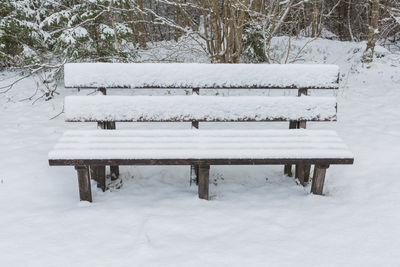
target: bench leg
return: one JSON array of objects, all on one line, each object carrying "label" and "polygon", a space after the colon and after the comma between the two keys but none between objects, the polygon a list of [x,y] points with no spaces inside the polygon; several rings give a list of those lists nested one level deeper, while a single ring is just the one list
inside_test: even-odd
[{"label": "bench leg", "polygon": [[[100,128],[106,130],[111,130],[116,129],[116,123],[112,121],[100,121],[96,124],[98,124],[98,128]],[[110,166],[110,172],[111,180],[115,180],[118,179],[119,175],[119,166]]]},{"label": "bench leg", "polygon": [[[119,171],[119,166],[110,166],[110,170],[111,180],[117,180],[119,176],[120,172]],[[115,121],[109,121],[108,123],[107,121],[106,129],[113,130],[117,129],[116,128],[116,124]]]},{"label": "bench leg", "polygon": [[83,201],[87,201],[92,202],[91,185],[88,167],[86,166],[74,166],[77,171],[79,188],[80,200]]},{"label": "bench leg", "polygon": [[293,175],[292,170],[292,165],[290,164],[286,164],[284,167],[284,174],[290,177],[294,176]]},{"label": "bench leg", "polygon": [[97,188],[101,188],[103,192],[105,191],[106,187],[106,175],[105,166],[90,166],[90,178],[96,181],[97,183]]},{"label": "bench leg", "polygon": [[[296,172],[296,178],[298,178],[301,184],[304,186],[308,183],[310,174],[310,171],[311,165],[307,164],[303,165],[298,165],[300,164],[296,165],[296,169],[295,174]],[[297,124],[297,128],[300,129],[306,129],[306,121],[298,121]],[[299,92],[299,97],[300,95],[301,94],[307,94],[307,91],[303,92],[300,92],[300,89]]]},{"label": "bench leg", "polygon": [[209,198],[209,176],[210,166],[208,165],[200,165],[199,168],[199,172],[198,181],[199,179],[198,186],[198,194],[200,199],[204,199],[208,200]]},{"label": "bench leg", "polygon": [[104,166],[97,166],[97,187],[102,189],[103,193],[105,191],[106,187],[106,167]]},{"label": "bench leg", "polygon": [[307,164],[297,164],[296,167],[296,178],[298,178],[301,184],[304,186],[309,182],[310,171],[311,165]]},{"label": "bench leg", "polygon": [[119,166],[110,166],[110,170],[111,180],[117,180],[119,176]]},{"label": "bench leg", "polygon": [[[197,165],[191,165],[191,180],[190,184],[193,180],[197,185],[199,184],[198,179],[199,181],[199,166]],[[191,124],[191,129],[199,129],[199,122],[197,121],[192,121]],[[192,93],[196,93],[198,96],[199,92],[199,89],[197,88],[198,89],[193,89]]]},{"label": "bench leg", "polygon": [[[290,164],[286,164],[284,167],[284,174],[290,177],[294,176],[293,175],[292,170],[292,165]],[[298,127],[298,123],[299,125],[298,121],[290,121],[289,124],[289,129],[297,129]]]},{"label": "bench leg", "polygon": [[311,189],[311,193],[318,195],[322,195],[323,193],[323,189],[325,178],[326,173],[326,169],[329,168],[329,165],[315,165],[313,179]]},{"label": "bench leg", "polygon": [[309,164],[305,165],[304,166],[304,179],[305,185],[308,184],[308,183],[310,179],[310,175],[311,165]]},{"label": "bench leg", "polygon": [[97,166],[89,166],[90,179],[94,180],[98,183],[97,177],[98,179],[97,170]]},{"label": "bench leg", "polygon": [[190,185],[193,181],[196,185],[198,185],[199,177],[198,179],[199,175],[199,165],[191,165],[190,168],[191,168],[190,171]]}]

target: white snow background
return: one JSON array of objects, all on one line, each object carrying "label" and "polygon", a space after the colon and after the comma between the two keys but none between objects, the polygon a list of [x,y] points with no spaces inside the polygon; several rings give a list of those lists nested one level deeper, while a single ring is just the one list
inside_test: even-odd
[{"label": "white snow background", "polygon": [[[180,266],[400,266],[400,179],[399,175],[400,141],[400,55],[378,48],[379,58],[368,68],[359,63],[365,44],[322,40],[315,40],[305,49],[302,58],[306,63],[320,63],[339,64],[342,75],[341,87],[338,93],[338,122],[309,123],[308,128],[336,130],[355,155],[355,164],[347,166],[331,166],[328,170],[324,196],[309,195],[310,186],[303,188],[292,178],[283,176],[283,166],[224,166],[211,168],[211,179],[216,185],[211,185],[212,201],[198,200],[196,185],[189,186],[189,167],[122,167],[123,185],[122,189],[103,192],[92,185],[94,203],[79,202],[76,173],[73,167],[48,167],[47,155],[64,131],[70,129],[95,129],[94,123],[65,123],[63,114],[52,121],[48,119],[61,111],[64,96],[79,94],[71,89],[58,88],[61,95],[50,101],[21,101],[33,93],[36,87],[32,80],[24,80],[0,99],[0,266]],[[251,129],[288,128],[287,123],[201,123],[200,128],[240,128]],[[120,123],[117,128],[189,128],[188,123]],[[130,94],[159,93],[151,90],[136,90]],[[14,74],[0,73],[1,80]],[[301,47],[305,40],[299,40],[297,45]],[[120,91],[112,94],[120,94],[128,91]],[[81,91],[80,96],[90,91]]]}]

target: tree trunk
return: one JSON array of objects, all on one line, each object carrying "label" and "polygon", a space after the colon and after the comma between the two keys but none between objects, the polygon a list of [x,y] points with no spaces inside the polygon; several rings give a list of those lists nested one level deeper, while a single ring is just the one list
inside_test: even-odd
[{"label": "tree trunk", "polygon": [[377,39],[378,39],[379,33],[378,29],[379,17],[379,11],[380,1],[378,0],[373,0],[372,5],[372,13],[371,20],[369,28],[368,40],[366,50],[364,54],[365,58],[363,59],[367,61],[372,61],[373,59],[374,51]]}]

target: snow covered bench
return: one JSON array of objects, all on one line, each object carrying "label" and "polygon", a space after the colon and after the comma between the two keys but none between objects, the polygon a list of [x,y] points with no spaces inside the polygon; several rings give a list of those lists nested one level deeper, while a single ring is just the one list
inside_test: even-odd
[{"label": "snow covered bench", "polygon": [[78,173],[80,196],[81,200],[92,201],[88,166],[96,166],[97,180],[104,189],[105,183],[105,177],[104,166],[109,165],[195,165],[199,166],[198,196],[203,199],[209,199],[209,173],[210,165],[244,165],[267,164],[311,164],[315,165],[311,191],[315,194],[322,194],[326,170],[331,164],[353,164],[353,155],[334,131],[296,129],[298,130],[156,130],[125,130],[107,131],[97,130],[67,131],[49,154],[49,164],[53,166],[63,166],[68,165],[75,166]]},{"label": "snow covered bench", "polygon": [[[65,86],[83,89],[96,88],[105,95],[107,89],[118,88],[181,88],[192,89],[193,96],[74,96],[66,97],[65,104],[66,122],[96,122],[101,129],[115,129],[115,122],[158,122],[162,121],[175,122],[192,122],[192,127],[199,128],[199,122],[281,121],[288,121],[290,129],[306,128],[306,121],[336,121],[336,99],[332,97],[307,97],[307,89],[338,89],[339,67],[332,65],[292,65],[242,64],[132,64],[98,63],[65,64]],[[162,160],[145,158],[141,160],[137,158],[122,161],[117,157],[105,159],[98,155],[98,163],[93,157],[91,161],[82,161],[70,159],[66,161],[50,158],[50,164],[76,165],[81,172],[93,163],[89,170],[92,177],[104,177],[105,165],[111,165],[112,176],[119,173],[118,162],[136,164],[140,163],[153,165],[170,162],[166,159]],[[225,97],[200,95],[200,89],[216,89],[214,88],[297,89],[299,97],[289,96],[277,97],[255,96],[235,96]],[[292,164],[296,163],[296,176],[303,185],[308,182],[311,164],[319,164],[320,160],[311,162],[298,157],[280,161],[274,160],[275,164],[285,164],[285,174],[292,176]],[[174,162],[191,165],[193,175],[196,181],[200,175],[200,165],[214,164],[212,153],[199,161],[194,158],[182,159]],[[255,164],[251,158],[235,159],[235,163],[230,159],[214,161],[219,164]],[[110,133],[114,137],[108,145],[111,151],[113,140],[118,140],[119,131]],[[341,158],[334,158],[324,166],[341,163]],[[99,187],[106,189],[103,180],[97,178]],[[260,164],[268,164],[268,157],[264,157]],[[118,141],[115,141],[115,150],[118,151]],[[317,194],[322,194],[322,190],[313,190]],[[242,149],[236,148],[238,156]],[[205,198],[203,194],[199,192],[200,197]],[[285,136],[287,130],[281,133]],[[100,162],[101,167],[95,165]]]}]

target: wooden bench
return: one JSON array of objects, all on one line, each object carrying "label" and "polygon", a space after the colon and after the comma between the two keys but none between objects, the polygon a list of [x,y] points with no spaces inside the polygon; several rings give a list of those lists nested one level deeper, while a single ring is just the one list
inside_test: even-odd
[{"label": "wooden bench", "polygon": [[[191,122],[194,129],[199,128],[199,122],[283,121],[289,121],[289,129],[306,128],[306,121],[335,121],[337,105],[334,97],[307,97],[307,89],[338,89],[338,67],[330,65],[308,65],[190,64],[124,64],[86,63],[84,64],[66,64],[65,69],[65,86],[83,89],[96,88],[106,95],[106,88],[191,88],[195,95],[189,96],[72,96],[65,99],[66,120],[70,122],[97,122],[101,129],[115,129],[115,122]],[[322,194],[323,182],[326,168],[331,164],[350,164],[354,161],[352,155],[335,134],[322,131],[296,131],[290,130],[268,131],[195,131],[170,130],[166,131],[123,131],[115,131],[83,131],[67,132],[56,147],[49,155],[49,165],[75,165],[78,171],[81,196],[81,200],[91,200],[88,177],[96,178],[99,187],[105,190],[105,165],[113,166],[111,172],[119,173],[117,165],[191,165],[193,175],[199,182],[199,197],[208,199],[208,185],[204,185],[210,165],[241,164],[285,164],[285,174],[292,175],[291,164],[296,164],[296,176],[303,185],[307,183],[311,165],[315,165],[312,193]],[[234,96],[227,97],[196,95],[200,93],[200,89],[227,88],[288,89],[297,89],[300,97]],[[309,148],[304,140],[313,139],[309,136],[314,136],[320,141],[318,149],[312,150],[313,140],[309,140]],[[180,143],[169,142],[183,138],[188,140],[183,152]],[[231,141],[216,145],[216,140],[223,140],[226,133]],[[147,145],[155,142],[161,146],[151,149]],[[295,155],[291,154],[294,148],[305,151]],[[167,154],[177,150],[183,154],[179,155]],[[245,140],[244,133],[254,141]],[[276,134],[280,134],[282,139],[276,139]],[[229,150],[229,155],[220,153]],[[222,138],[210,137],[217,134]],[[279,147],[279,141],[286,145]],[[276,151],[281,157],[274,157]],[[266,148],[263,153],[258,148]],[[144,132],[149,137],[141,136]],[[207,155],[207,147],[211,149]],[[332,143],[329,138],[336,140]]]}]

